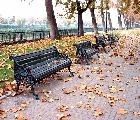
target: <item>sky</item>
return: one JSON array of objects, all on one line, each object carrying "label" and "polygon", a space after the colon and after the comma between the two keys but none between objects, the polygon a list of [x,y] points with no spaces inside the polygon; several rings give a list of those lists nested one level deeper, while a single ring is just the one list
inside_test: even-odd
[{"label": "sky", "polygon": [[32,0],[27,0],[27,2],[22,1],[21,3],[21,0],[0,0],[0,14],[5,17],[13,17],[11,16],[23,17],[27,18],[34,17],[42,17],[46,16],[46,13],[44,0],[34,0],[29,6],[29,2]]},{"label": "sky", "polygon": [[[0,15],[3,17],[9,17],[16,16],[16,18],[45,18],[46,16],[45,2],[44,1],[46,0],[32,0],[34,1],[30,4],[29,4],[31,0],[26,0],[26,2],[24,2],[24,0],[20,1],[22,0],[0,0]],[[113,9],[110,10],[111,15],[112,23],[113,21],[113,26],[117,26],[117,11]],[[90,12],[88,10],[87,12],[83,14],[83,18],[84,22],[91,22]],[[59,7],[55,7],[55,4],[54,7],[55,14],[60,13],[62,13],[62,9]],[[60,22],[61,24],[61,19],[57,18],[57,22]]]}]

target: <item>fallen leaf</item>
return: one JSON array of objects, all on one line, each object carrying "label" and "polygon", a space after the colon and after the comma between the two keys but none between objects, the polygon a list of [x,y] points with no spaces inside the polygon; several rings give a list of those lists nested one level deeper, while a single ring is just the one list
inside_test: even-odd
[{"label": "fallen leaf", "polygon": [[78,77],[79,79],[83,79],[82,78],[79,74]]},{"label": "fallen leaf", "polygon": [[4,92],[3,88],[0,88],[0,98],[2,96]]},{"label": "fallen leaf", "polygon": [[23,111],[26,107],[27,109],[27,105],[30,104],[25,101],[23,101],[20,105],[20,106],[22,109]]},{"label": "fallen leaf", "polygon": [[84,109],[89,110],[91,109],[91,105],[88,103],[84,105]]},{"label": "fallen leaf", "polygon": [[10,109],[11,111],[15,113],[23,109],[20,107],[14,107]]},{"label": "fallen leaf", "polygon": [[67,88],[63,89],[63,93],[65,94],[69,94],[74,92],[77,91],[72,88],[65,89]]},{"label": "fallen leaf", "polygon": [[54,100],[55,99],[51,98],[49,99],[48,100],[49,104],[50,103],[54,102]]},{"label": "fallen leaf", "polygon": [[56,109],[60,112],[64,112],[69,110],[69,107],[66,105],[62,105],[60,106]]},{"label": "fallen leaf", "polygon": [[64,80],[64,82],[68,82],[74,79],[71,78],[73,77],[68,77],[68,78]]},{"label": "fallen leaf", "polygon": [[47,78],[46,78],[42,80],[42,83],[47,84],[49,84],[50,83]]},{"label": "fallen leaf", "polygon": [[7,91],[11,91],[12,90],[14,85],[11,84],[11,82],[5,82],[4,90]]},{"label": "fallen leaf", "polygon": [[95,96],[94,95],[90,95],[89,94],[88,99],[94,100],[95,98]]},{"label": "fallen leaf", "polygon": [[114,86],[110,85],[109,88],[110,93],[116,93],[118,91],[116,86]]},{"label": "fallen leaf", "polygon": [[57,116],[58,120],[69,120],[68,116],[69,118],[71,115],[67,113],[65,114],[57,114]]},{"label": "fallen leaf", "polygon": [[87,88],[87,85],[86,84],[82,84],[82,83],[76,87],[79,88],[77,89],[83,90]]},{"label": "fallen leaf", "polygon": [[126,110],[122,108],[120,108],[119,110],[118,108],[117,114],[119,114],[123,115],[128,113],[127,110]]},{"label": "fallen leaf", "polygon": [[137,76],[133,77],[132,78],[132,79],[137,81],[140,80],[140,78]]},{"label": "fallen leaf", "polygon": [[134,112],[132,113],[136,116],[140,115],[140,111],[138,112]]},{"label": "fallen leaf", "polygon": [[103,115],[103,110],[100,108],[96,108],[95,113],[93,114],[95,117],[99,117],[99,116]]},{"label": "fallen leaf", "polygon": [[100,80],[104,80],[106,78],[102,76],[103,77],[99,77],[96,79]]},{"label": "fallen leaf", "polygon": [[29,120],[22,114],[16,114],[15,117],[15,119],[20,120]]},{"label": "fallen leaf", "polygon": [[17,95],[17,92],[13,90],[11,90],[11,96],[13,97]]},{"label": "fallen leaf", "polygon": [[112,61],[108,61],[104,64],[110,66],[113,64]]},{"label": "fallen leaf", "polygon": [[84,106],[84,104],[81,100],[80,102],[78,102],[76,106],[78,107],[76,108],[80,108]]},{"label": "fallen leaf", "polygon": [[7,117],[6,112],[4,110],[0,109],[0,118],[3,119]]},{"label": "fallen leaf", "polygon": [[42,97],[41,98],[41,102],[47,102],[48,100],[48,98],[44,96]]}]

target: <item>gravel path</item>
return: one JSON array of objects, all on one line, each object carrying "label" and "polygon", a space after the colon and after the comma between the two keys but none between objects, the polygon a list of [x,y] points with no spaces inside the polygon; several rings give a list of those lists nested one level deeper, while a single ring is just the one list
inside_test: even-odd
[{"label": "gravel path", "polygon": [[[27,119],[32,120],[140,120],[140,104],[140,54],[137,50],[138,57],[138,61],[132,65],[125,61],[122,57],[118,56],[112,56],[112,49],[108,54],[104,53],[99,54],[101,56],[100,60],[95,56],[95,60],[89,65],[79,65],[73,64],[72,70],[76,72],[75,77],[69,77],[69,73],[65,71],[64,72],[60,72],[57,76],[48,78],[49,84],[42,84],[36,85],[36,91],[42,99],[38,101],[33,99],[32,95],[29,92],[29,90],[27,90],[23,93],[14,97],[9,97],[3,100],[1,104],[1,109],[7,110],[7,117],[3,120],[15,120],[15,115],[19,114],[24,115]],[[22,118],[18,120],[23,120]]]}]

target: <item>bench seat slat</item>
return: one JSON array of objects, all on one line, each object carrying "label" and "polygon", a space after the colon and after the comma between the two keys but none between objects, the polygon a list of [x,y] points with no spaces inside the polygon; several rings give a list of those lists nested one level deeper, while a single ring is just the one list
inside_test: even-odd
[{"label": "bench seat slat", "polygon": [[98,49],[97,51],[96,48],[94,44],[93,45],[90,41],[86,41],[78,44],[74,44],[74,45],[76,48],[76,53],[77,57],[81,59],[81,58],[85,60],[88,65],[88,59],[90,58],[97,53],[98,57],[99,57],[98,53]]},{"label": "bench seat slat", "polygon": [[31,69],[31,73],[34,77],[35,78],[37,79],[47,74],[47,75],[53,72],[58,71],[65,67],[69,66],[71,63],[71,61],[62,59],[58,60],[57,59],[57,64],[54,63],[56,63],[55,59],[54,62],[51,62],[49,63],[46,61],[42,63],[40,63],[36,66],[32,66]]},{"label": "bench seat slat", "polygon": [[58,50],[54,47],[51,47],[48,49],[49,48],[41,50],[34,52],[22,55],[13,56],[15,57],[13,58],[17,61],[22,61],[26,60],[24,61],[29,60],[33,58],[34,59],[40,57],[41,57],[45,54],[48,53],[46,54],[51,53],[52,53]]}]

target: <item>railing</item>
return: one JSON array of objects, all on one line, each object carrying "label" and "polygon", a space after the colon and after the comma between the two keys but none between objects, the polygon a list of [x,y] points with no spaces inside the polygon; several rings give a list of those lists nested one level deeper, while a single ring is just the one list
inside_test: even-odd
[{"label": "railing", "polygon": [[6,44],[21,42],[32,40],[43,39],[50,37],[50,32],[48,31],[34,31],[30,32],[0,32],[0,44],[3,44],[8,43]]},{"label": "railing", "polygon": [[[23,42],[36,40],[48,38],[50,37],[50,32],[48,31],[33,31],[29,32],[0,32],[0,44],[9,44]],[[77,35],[77,31],[78,33],[77,29],[68,29],[66,30],[59,30],[59,35],[62,36],[68,36]]]}]

